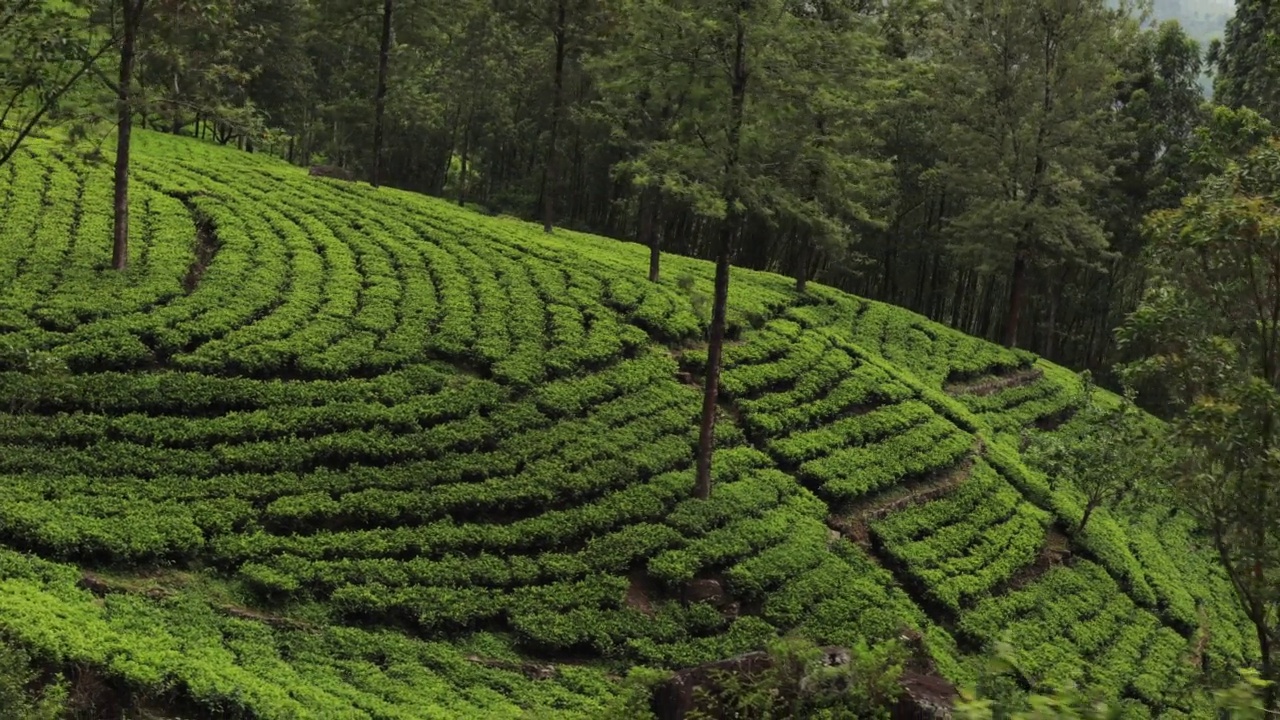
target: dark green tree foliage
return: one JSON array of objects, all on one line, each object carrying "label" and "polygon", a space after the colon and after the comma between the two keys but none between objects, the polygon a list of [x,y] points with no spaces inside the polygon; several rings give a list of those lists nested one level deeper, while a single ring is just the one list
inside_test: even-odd
[{"label": "dark green tree foliage", "polygon": [[300,55],[301,24],[306,18],[301,0],[193,3],[186,0],[148,0],[137,39],[136,93],[130,104],[144,126],[174,133],[187,133],[211,138],[224,145],[234,142],[247,149],[260,148],[271,140],[267,135],[268,119],[278,127],[298,121],[301,86],[309,78],[308,61]]},{"label": "dark green tree foliage", "polygon": [[1280,121],[1280,7],[1270,0],[1236,0],[1235,14],[1227,23],[1222,41],[1213,43],[1209,52],[1209,63],[1215,67],[1214,101],[1233,108],[1246,107],[1254,109],[1272,122]]},{"label": "dark green tree foliage", "polygon": [[[946,175],[967,200],[965,209],[949,224],[953,248],[981,268],[1008,270],[1008,298],[1002,339],[1008,346],[1017,344],[1030,281],[1059,275],[1064,264],[1094,261],[1108,245],[1100,220],[1089,212],[1088,201],[1104,184],[1107,160],[1103,143],[1112,131],[1112,85],[1117,78],[1116,25],[1124,26],[1123,13],[1108,9],[1102,0],[1011,0],[1005,1],[953,0],[947,3],[939,81],[947,105],[954,110],[944,139]],[[1058,332],[1051,317],[1048,330],[1050,337]]]},{"label": "dark green tree foliage", "polygon": [[[1142,342],[1147,356],[1127,368],[1131,377],[1157,379],[1177,413],[1173,431],[1185,451],[1177,453],[1168,475],[1173,489],[1209,534],[1255,629],[1262,652],[1264,677],[1275,679],[1280,625],[1280,539],[1274,523],[1280,503],[1280,426],[1280,228],[1275,198],[1280,190],[1280,142],[1269,138],[1253,148],[1224,148],[1207,141],[1200,153],[1218,156],[1222,171],[1204,180],[1179,209],[1154,213],[1149,223],[1152,278],[1141,305],[1121,331],[1123,342]],[[1249,111],[1223,111],[1214,120],[1218,128],[1258,129],[1260,120]]]}]

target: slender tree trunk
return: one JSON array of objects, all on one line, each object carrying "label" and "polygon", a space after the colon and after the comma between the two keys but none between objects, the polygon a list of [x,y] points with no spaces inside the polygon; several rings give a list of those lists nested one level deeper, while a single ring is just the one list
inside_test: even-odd
[{"label": "slender tree trunk", "polygon": [[1050,301],[1048,317],[1046,339],[1044,347],[1044,356],[1052,361],[1055,358],[1057,330],[1057,318],[1059,306],[1059,296],[1062,289],[1050,287]]},{"label": "slender tree trunk", "polygon": [[[1263,680],[1276,681],[1274,660],[1272,656],[1272,639],[1265,611],[1256,610],[1256,605],[1249,611],[1249,616],[1255,628],[1255,632],[1259,643],[1261,664],[1260,672]],[[1263,690],[1263,706],[1271,711],[1276,709],[1278,699],[1276,686],[1272,685]]]},{"label": "slender tree trunk", "polygon": [[808,238],[801,237],[798,263],[795,272],[796,288],[796,292],[804,295],[807,291],[807,284],[814,253],[813,242]]},{"label": "slender tree trunk", "polygon": [[941,265],[941,257],[939,253],[934,253],[931,258],[931,269],[929,283],[929,302],[928,315],[931,319],[940,320],[942,315],[943,290],[940,284],[939,274]]},{"label": "slender tree trunk", "polygon": [[928,255],[921,253],[917,267],[916,284],[912,309],[922,314],[927,314],[927,309],[924,303],[925,292],[928,275]]},{"label": "slender tree trunk", "polygon": [[729,283],[729,261],[737,229],[737,211],[738,191],[736,179],[748,76],[746,62],[746,35],[743,14],[749,5],[749,0],[739,0],[736,15],[736,39],[731,78],[731,89],[727,155],[725,163],[725,195],[727,211],[716,248],[716,274],[706,380],[699,441],[695,487],[695,497],[705,499],[710,498],[712,487],[711,469],[714,446],[714,429],[716,418],[716,406]]},{"label": "slender tree trunk", "polygon": [[563,103],[563,69],[566,51],[566,10],[567,0],[559,0],[557,6],[557,16],[554,31],[555,50],[551,125],[545,162],[543,167],[542,186],[544,231],[549,234],[554,230],[554,220],[555,195],[552,185],[556,180],[556,150],[560,121],[561,107]]},{"label": "slender tree trunk", "polygon": [[639,241],[649,247],[650,253],[648,278],[650,282],[658,282],[660,273],[660,260],[661,256],[660,235],[657,229],[660,198],[659,192],[656,188],[648,187],[641,194],[641,215],[639,225]]},{"label": "slender tree trunk", "polygon": [[979,294],[975,295],[976,302],[974,310],[975,316],[975,324],[968,333],[988,340],[995,320],[993,307],[996,290],[996,278],[992,275],[987,278],[985,286]]},{"label": "slender tree trunk", "polygon": [[704,389],[704,398],[700,430],[695,497],[705,499],[710,498],[712,487],[711,468],[714,449],[714,430],[716,417],[721,359],[725,326],[730,265],[729,256],[734,232],[733,220],[730,216],[725,220],[716,254],[716,270],[712,320],[710,330],[707,370]]},{"label": "slender tree trunk", "polygon": [[949,320],[948,324],[957,328],[962,327],[964,293],[964,289],[967,283],[967,271],[960,271],[953,281],[954,284],[950,308],[948,308],[949,314]]},{"label": "slender tree trunk", "polygon": [[463,130],[463,144],[460,167],[458,194],[458,205],[461,206],[465,205],[466,195],[466,185],[467,178],[472,130],[472,125],[474,114],[474,107],[468,113],[467,120]]},{"label": "slender tree trunk", "polygon": [[1087,503],[1081,520],[1074,534],[1078,535],[1084,531],[1091,516],[1097,507],[1099,503],[1096,499],[1091,498]]},{"label": "slender tree trunk", "polygon": [[391,39],[393,7],[393,0],[384,0],[383,15],[378,66],[378,74],[375,105],[375,120],[373,134],[373,156],[370,183],[377,188],[380,183],[381,164],[383,144],[383,132],[387,87],[387,80]]},{"label": "slender tree trunk", "polygon": [[[177,73],[175,72],[172,78],[172,84],[175,100],[172,105],[171,125],[170,130],[171,134],[175,135],[179,135],[182,127],[181,112],[181,108],[178,101],[180,91],[179,78]],[[175,12],[175,23],[177,16]]]},{"label": "slender tree trunk", "polygon": [[888,242],[886,246],[884,259],[881,291],[884,302],[894,303],[896,292],[894,280],[896,252],[896,248],[894,243]]},{"label": "slender tree trunk", "polygon": [[1010,287],[1010,292],[1004,337],[1004,344],[1009,347],[1016,347],[1021,312],[1024,302],[1027,265],[1024,251],[1020,246],[1016,253]]},{"label": "slender tree trunk", "polygon": [[129,201],[129,174],[132,127],[131,88],[135,55],[136,36],[140,22],[145,0],[122,0],[124,31],[121,48],[117,97],[117,142],[114,181],[114,235],[112,265],[114,269],[121,271],[126,270],[128,259]]}]

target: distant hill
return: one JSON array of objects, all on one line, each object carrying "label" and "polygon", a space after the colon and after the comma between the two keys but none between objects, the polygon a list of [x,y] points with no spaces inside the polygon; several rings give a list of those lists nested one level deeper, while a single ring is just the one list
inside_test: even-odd
[{"label": "distant hill", "polygon": [[164,716],[270,718],[603,718],[629,666],[681,667],[745,652],[784,632],[842,645],[914,632],[928,667],[954,681],[972,680],[988,646],[1010,629],[1027,685],[1073,681],[1124,701],[1127,717],[1213,717],[1200,669],[1223,675],[1257,657],[1256,644],[1215,561],[1198,550],[1186,517],[1157,508],[1138,516],[1099,510],[1082,533],[1083,500],[1069,478],[1043,476],[1022,461],[1022,441],[1036,432],[1079,432],[1080,378],[1032,355],[983,342],[906,311],[815,284],[801,296],[788,277],[734,268],[712,499],[691,498],[712,264],[666,254],[660,284],[646,281],[646,247],[476,213],[421,195],[320,177],[270,158],[140,131],[134,157],[132,266],[124,275],[107,269],[112,207],[112,166],[37,141],[0,175],[0,638],[92,682],[76,692],[115,692],[164,704]]}]

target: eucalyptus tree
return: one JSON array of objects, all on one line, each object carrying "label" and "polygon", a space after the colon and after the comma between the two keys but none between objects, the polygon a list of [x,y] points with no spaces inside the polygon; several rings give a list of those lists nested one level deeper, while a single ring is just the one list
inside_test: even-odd
[{"label": "eucalyptus tree", "polygon": [[952,250],[987,273],[1007,270],[1008,299],[1005,307],[1003,342],[1016,346],[1032,273],[1092,259],[1107,248],[1107,238],[1097,217],[1089,212],[1088,199],[1105,184],[1107,161],[1104,151],[1113,115],[1113,87],[1119,76],[1116,63],[1122,47],[1118,34],[1136,31],[1124,7],[1113,9],[1103,0],[946,0],[937,48],[941,54],[936,98],[952,110],[945,138],[945,173],[952,187],[964,197],[964,210],[949,223]]},{"label": "eucalyptus tree", "polygon": [[[870,98],[865,86],[873,74],[871,34],[849,3],[789,2],[785,0],[736,0],[721,2],[630,0],[619,8],[619,24],[626,28],[625,38],[588,65],[614,74],[601,84],[606,114],[615,124],[615,134],[626,135],[626,156],[618,168],[642,187],[659,187],[667,201],[711,221],[714,230],[704,245],[716,266],[694,494],[709,497],[721,354],[725,335],[731,261],[740,249],[747,220],[775,229],[802,226],[807,239],[847,235],[847,221],[863,215],[856,189],[869,165],[859,151],[864,140],[858,124],[866,111],[859,103]],[[637,136],[626,134],[638,124],[645,129]]]},{"label": "eucalyptus tree", "polygon": [[377,87],[375,97],[375,118],[373,132],[373,152],[370,182],[376,188],[380,183],[380,174],[383,140],[383,128],[387,90],[387,78],[392,39],[393,0],[384,0],[378,60]]},{"label": "eucalyptus tree", "polygon": [[114,202],[112,267],[121,272],[126,269],[128,259],[129,223],[129,174],[133,116],[132,98],[137,37],[146,7],[146,0],[119,0],[121,36],[119,68],[117,88],[117,137],[114,182]]}]

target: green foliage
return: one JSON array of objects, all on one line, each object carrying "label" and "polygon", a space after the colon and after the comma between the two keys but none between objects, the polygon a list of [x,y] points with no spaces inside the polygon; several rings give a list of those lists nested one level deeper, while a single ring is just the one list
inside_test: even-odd
[{"label": "green foliage", "polygon": [[114,38],[94,22],[91,13],[94,3],[78,0],[15,0],[0,11],[0,167],[11,160],[24,140],[47,118],[56,114],[75,86],[113,45]]},{"label": "green foliage", "polygon": [[[982,679],[977,685],[963,688],[955,709],[955,716],[961,720],[989,720],[993,718],[1020,720],[1114,719],[1131,717],[1135,709],[1128,703],[1111,701],[1071,685],[1046,692],[1034,692],[1028,695],[1007,692],[1018,663],[1017,652],[1007,642],[997,642],[991,657],[985,662]],[[1243,720],[1266,717],[1266,713],[1260,696],[1269,683],[1260,679],[1254,669],[1243,669],[1238,671],[1238,681],[1229,688],[1215,692],[1213,709],[1218,717]]]},{"label": "green foliage", "polygon": [[43,680],[39,667],[33,664],[32,659],[25,650],[0,639],[0,715],[15,720],[56,720],[64,716],[68,695],[68,686],[60,675],[51,682]]},{"label": "green foliage", "polygon": [[[883,185],[878,181],[887,168],[871,156],[872,146],[856,126],[871,111],[884,90],[877,81],[883,70],[869,18],[833,3],[811,8],[772,1],[741,4],[740,8],[638,0],[618,5],[622,34],[593,57],[589,66],[604,78],[598,112],[615,136],[623,138],[629,155],[612,169],[641,187],[654,187],[699,215],[716,218],[754,213],[773,223],[797,223],[815,240],[837,250],[851,241],[850,225],[870,221]],[[746,112],[739,121],[733,115],[731,79],[721,69],[733,64],[733,39],[740,30],[750,80],[744,86]],[[659,45],[667,48],[660,54],[648,49]],[[716,64],[704,59],[718,54]]]},{"label": "green foliage", "polygon": [[834,667],[826,665],[824,651],[812,642],[797,638],[782,638],[765,647],[772,663],[767,670],[746,676],[722,671],[712,673],[710,680],[714,688],[699,687],[694,692],[698,708],[687,716],[692,720],[708,720],[725,717],[771,720],[802,717],[817,720],[852,720],[856,718],[886,718],[900,690],[898,683],[906,653],[900,645],[890,642],[871,647],[863,643],[850,648],[848,662]]},{"label": "green foliage", "polygon": [[1052,476],[1067,480],[1085,497],[1085,513],[1076,532],[1083,532],[1093,511],[1101,507],[1115,508],[1125,501],[1141,501],[1140,495],[1159,454],[1159,438],[1151,431],[1129,395],[1116,405],[1104,404],[1090,378],[1086,376],[1083,389],[1084,401],[1076,419],[1086,436],[1082,437],[1065,437],[1061,434],[1036,435],[1027,451],[1027,461]]},{"label": "green foliage", "polygon": [[1277,486],[1276,416],[1280,408],[1280,320],[1271,308],[1280,303],[1280,290],[1274,269],[1280,261],[1280,233],[1276,231],[1273,197],[1280,184],[1280,145],[1274,138],[1256,145],[1250,128],[1259,128],[1255,115],[1223,112],[1219,120],[1239,120],[1237,143],[1223,142],[1221,171],[1201,182],[1196,193],[1178,209],[1155,214],[1149,220],[1153,280],[1141,304],[1121,332],[1122,341],[1141,344],[1145,356],[1125,369],[1136,380],[1159,378],[1175,415],[1168,473],[1170,488],[1180,502],[1208,531],[1260,641],[1264,676],[1274,680],[1276,662],[1271,649],[1278,635],[1273,610],[1280,587],[1276,583],[1276,548],[1272,528]]}]

